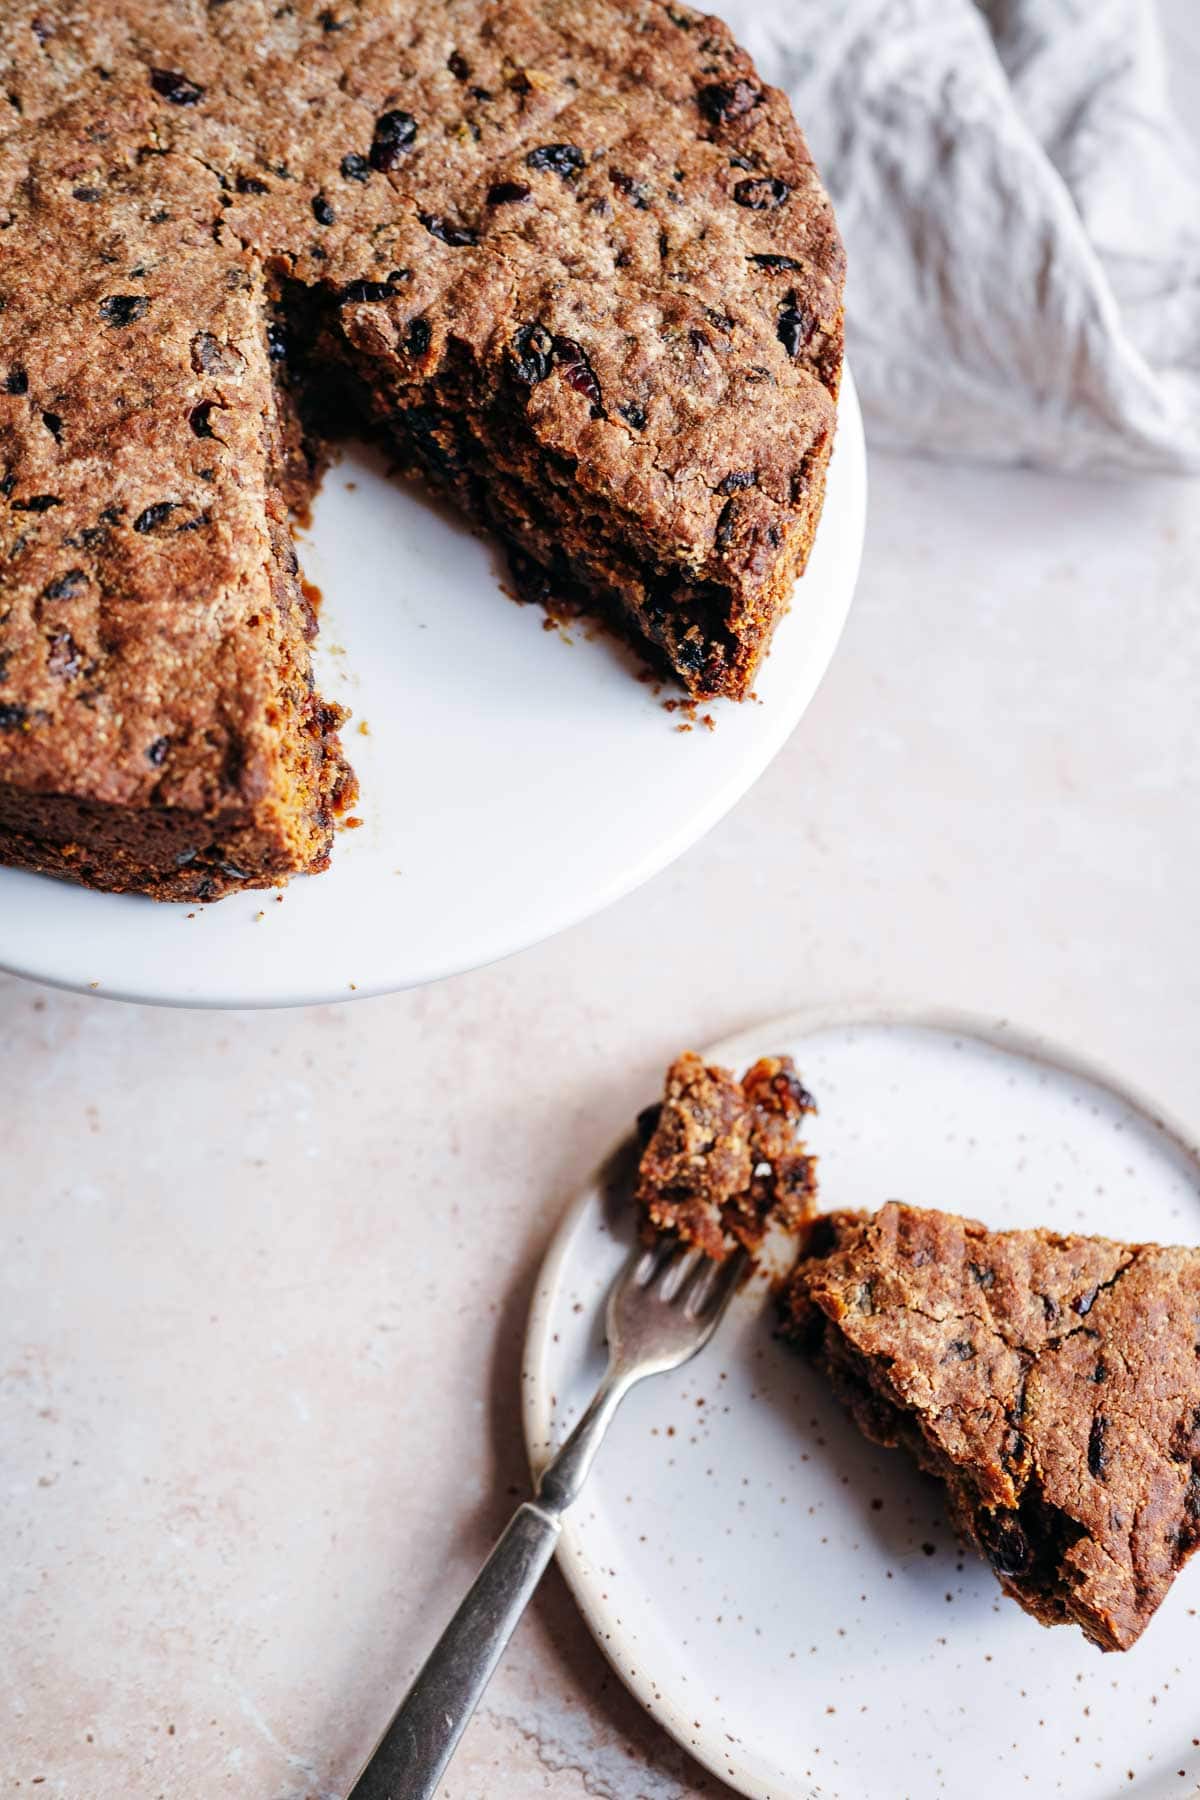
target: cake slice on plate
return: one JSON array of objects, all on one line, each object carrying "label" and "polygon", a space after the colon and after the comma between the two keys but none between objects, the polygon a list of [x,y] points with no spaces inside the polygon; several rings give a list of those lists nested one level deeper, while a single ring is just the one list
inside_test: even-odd
[{"label": "cake slice on plate", "polygon": [[1039,1229],[992,1232],[972,1220],[892,1202],[872,1216],[836,1212],[816,1222],[784,1296],[786,1330],[822,1367],[865,1435],[886,1446],[902,1445],[946,1484],[954,1524],[988,1559],[1006,1591],[1044,1624],[1075,1623],[1103,1650],[1125,1650],[1135,1643],[1200,1539],[1200,1249],[1124,1243]]}]

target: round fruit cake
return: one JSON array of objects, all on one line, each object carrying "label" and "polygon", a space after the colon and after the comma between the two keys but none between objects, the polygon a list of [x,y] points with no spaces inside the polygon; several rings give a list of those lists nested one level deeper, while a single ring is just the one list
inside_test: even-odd
[{"label": "round fruit cake", "polygon": [[339,433],[380,433],[397,461],[501,538],[523,597],[560,599],[605,617],[675,675],[693,697],[743,697],[806,560],[821,508],[842,356],[843,255],[829,203],[789,107],[716,20],[659,0],[356,0],[140,4],[135,0],[12,0],[0,19],[0,226],[0,861],[157,898],[203,899],[326,867],[335,816],[355,791],[337,734],[343,715],[314,690],[309,649],[315,629],[288,529]]}]

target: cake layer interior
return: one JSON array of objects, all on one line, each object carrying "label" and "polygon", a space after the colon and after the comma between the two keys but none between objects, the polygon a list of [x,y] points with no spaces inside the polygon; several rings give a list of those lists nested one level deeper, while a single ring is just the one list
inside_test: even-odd
[{"label": "cake layer interior", "polygon": [[[501,372],[480,364],[465,344],[453,345],[431,369],[380,328],[380,309],[391,296],[346,300],[325,288],[282,279],[277,289],[276,336],[306,428],[309,467],[318,466],[325,442],[357,433],[383,439],[402,472],[413,475],[499,539],[507,555],[516,593],[521,600],[563,605],[598,617],[635,646],[658,673],[676,678],[695,698],[744,694],[778,615],[807,559],[812,536],[794,535],[775,554],[770,582],[748,599],[737,582],[700,578],[686,560],[666,557],[661,537],[616,495],[582,482],[577,459],[547,448],[528,424],[529,394],[515,344]],[[808,485],[815,520],[823,497],[829,442],[820,437],[805,457],[801,479]],[[732,539],[739,488],[731,483],[725,509]]]}]

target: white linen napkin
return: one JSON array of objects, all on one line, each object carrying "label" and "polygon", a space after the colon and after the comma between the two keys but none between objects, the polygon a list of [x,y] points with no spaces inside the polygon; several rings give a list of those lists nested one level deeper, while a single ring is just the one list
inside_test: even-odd
[{"label": "white linen napkin", "polygon": [[722,12],[767,79],[787,90],[836,206],[848,254],[847,347],[874,441],[891,447],[1060,467],[1200,469],[1200,156],[1170,109],[1154,0],[717,0]]}]

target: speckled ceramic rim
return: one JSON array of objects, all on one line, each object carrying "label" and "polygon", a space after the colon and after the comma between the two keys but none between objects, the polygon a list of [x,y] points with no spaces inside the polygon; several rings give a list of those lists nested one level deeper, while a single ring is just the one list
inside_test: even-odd
[{"label": "speckled ceramic rim", "polygon": [[[827,1030],[857,1026],[917,1026],[978,1041],[1106,1089],[1145,1118],[1200,1170],[1200,1128],[1169,1117],[1157,1103],[1113,1068],[1061,1046],[1044,1035],[1012,1024],[1010,1020],[915,1004],[826,1004],[780,1016],[732,1035],[702,1051],[707,1059],[737,1067],[773,1050]],[[781,1800],[822,1793],[808,1782],[797,1788],[780,1769],[765,1764],[748,1749],[696,1727],[693,1708],[684,1713],[670,1700],[661,1675],[643,1669],[616,1616],[607,1610],[587,1579],[585,1563],[568,1513],[563,1529],[558,1564],[596,1641],[618,1675],[649,1714],[703,1767],[753,1800]],[[541,1266],[527,1327],[522,1372],[522,1418],[533,1478],[546,1460],[533,1449],[551,1439],[550,1383],[544,1378],[556,1298],[575,1234],[603,1191],[603,1171],[613,1159],[609,1156],[567,1209]],[[621,1657],[639,1666],[633,1676]]]}]

